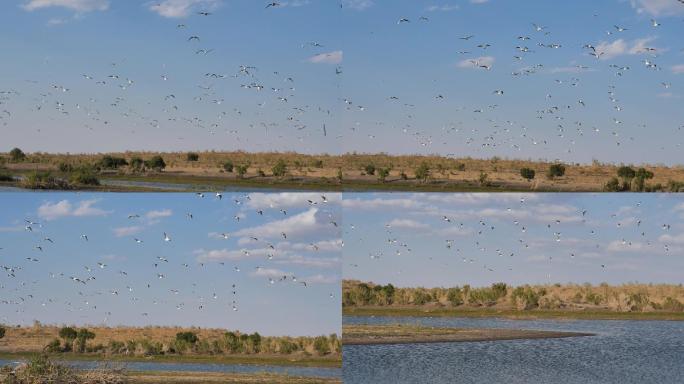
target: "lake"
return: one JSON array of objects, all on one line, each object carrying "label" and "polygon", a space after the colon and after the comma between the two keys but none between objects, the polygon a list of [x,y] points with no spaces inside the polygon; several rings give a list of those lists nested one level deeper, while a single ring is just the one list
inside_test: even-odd
[{"label": "lake", "polygon": [[[163,371],[196,372],[237,373],[264,373],[285,374],[293,376],[313,377],[337,378],[341,377],[341,368],[305,367],[266,365],[234,364],[189,363],[134,362],[113,362],[112,365],[116,367],[122,366],[131,371]],[[63,364],[70,366],[74,368],[84,370],[97,368],[101,366],[102,362],[90,361],[63,361]],[[0,366],[12,365],[16,365],[16,360],[7,360],[0,359]]]},{"label": "lake", "polygon": [[571,338],[457,343],[343,346],[343,378],[345,383],[518,383],[599,384],[684,383],[684,322],[666,321],[554,320],[513,320],[501,319],[381,317],[344,317],[344,324],[412,324],[439,327],[480,328],[506,328],[596,333],[596,336]]}]

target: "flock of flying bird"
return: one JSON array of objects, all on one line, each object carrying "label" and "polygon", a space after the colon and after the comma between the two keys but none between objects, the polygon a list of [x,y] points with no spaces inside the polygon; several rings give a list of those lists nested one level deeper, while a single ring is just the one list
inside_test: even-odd
[{"label": "flock of flying bird", "polygon": [[[569,159],[583,145],[601,142],[622,148],[627,143],[636,144],[651,128],[646,120],[638,121],[623,115],[630,106],[621,99],[635,83],[652,83],[653,96],[660,92],[673,97],[678,85],[663,76],[670,71],[659,64],[662,56],[681,54],[684,48],[669,49],[657,47],[653,38],[639,39],[636,31],[655,34],[662,29],[684,29],[682,21],[672,17],[666,21],[644,20],[647,26],[607,24],[594,42],[558,41],[551,27],[537,23],[520,23],[518,33],[510,37],[512,77],[520,80],[516,89],[504,89],[497,76],[480,76],[481,86],[472,92],[489,94],[489,102],[479,105],[456,104],[450,100],[463,90],[448,90],[438,78],[432,81],[433,95],[428,98],[407,95],[402,82],[390,82],[391,93],[378,100],[345,81],[340,63],[330,75],[339,86],[328,93],[339,96],[328,105],[324,96],[312,100],[299,94],[298,79],[309,76],[307,57],[321,56],[337,48],[315,40],[293,42],[293,47],[302,50],[302,71],[296,74],[279,72],[274,61],[259,66],[249,62],[229,69],[211,59],[219,48],[216,36],[205,36],[193,27],[194,19],[168,26],[177,30],[169,37],[187,45],[187,51],[178,52],[179,57],[195,56],[197,73],[178,73],[162,62],[156,78],[142,78],[131,71],[126,58],[118,60],[105,67],[93,67],[92,72],[56,78],[49,82],[27,79],[25,88],[0,89],[0,124],[4,129],[25,130],[18,115],[44,121],[34,125],[37,131],[54,129],[44,119],[60,125],[80,125],[82,135],[91,131],[118,132],[127,136],[145,132],[172,139],[180,147],[202,135],[223,135],[212,141],[225,149],[310,151],[311,147],[327,145],[334,139],[336,144],[327,146],[349,152],[357,150],[359,145],[385,145],[378,138],[388,134],[396,141],[407,139],[417,153],[440,153],[449,156],[475,152],[490,155],[546,157],[551,154]],[[487,73],[507,66],[499,56],[496,63],[488,52],[502,45],[498,42],[480,40],[477,31],[454,36],[449,44],[464,71],[470,67]],[[618,63],[622,58],[605,60],[610,47],[605,39],[637,40],[633,54],[641,60],[640,66]],[[677,150],[681,148],[681,133],[684,122],[658,128],[671,134],[672,140],[659,144],[661,149]],[[424,24],[428,29],[433,19],[423,16],[401,17],[394,23],[378,24],[376,28],[410,28],[409,24]],[[599,71],[606,84],[604,100],[588,89],[584,77]],[[523,80],[531,76],[547,76],[548,86],[537,98]],[[529,97],[529,107],[523,107],[511,119],[510,98]],[[576,58],[570,66],[557,62],[555,51],[575,52]],[[136,94],[139,83],[158,90],[157,98]],[[263,13],[287,7],[281,2],[266,2]],[[194,79],[194,92],[181,92],[189,76]],[[195,16],[201,18],[217,18],[216,13],[199,10]],[[439,116],[440,123],[428,123],[427,115]],[[354,23],[354,13],[345,13],[346,22]],[[22,109],[20,101],[33,103],[29,110]],[[379,73],[378,80],[384,84],[390,80]],[[338,132],[327,132],[333,127],[347,127]],[[457,67],[453,72],[456,79],[461,73]],[[353,54],[354,46],[344,48]],[[370,38],[362,44],[374,44]],[[382,52],[382,45],[372,47]],[[297,144],[287,144],[292,137]]]},{"label": "flock of flying bird", "polygon": [[[617,252],[633,252],[671,257],[682,253],[671,223],[654,222],[642,216],[650,205],[636,200],[608,214],[594,214],[587,209],[562,205],[556,210],[543,204],[535,209],[536,202],[530,203],[523,194],[516,203],[510,202],[508,207],[495,214],[493,206],[480,210],[461,209],[457,207],[426,207],[408,210],[405,215],[411,222],[408,226],[401,218],[383,223],[378,222],[348,223],[343,236],[348,247],[355,242],[354,251],[359,254],[358,258],[346,263],[345,279],[369,280],[364,275],[372,262],[397,275],[412,273],[399,266],[398,260],[421,260],[422,264],[442,270],[454,270],[456,279],[463,272],[488,274],[493,281],[506,280],[514,269],[526,268],[524,262],[546,263],[543,267],[547,272],[545,281],[549,283],[568,281],[563,271],[571,264],[589,271],[609,271],[613,275],[625,267],[624,261],[610,256]],[[610,232],[609,226],[618,230],[619,238],[612,240],[598,234],[602,231]],[[383,225],[384,237],[378,238],[371,227]],[[442,251],[427,250],[425,244],[443,244]],[[449,211],[447,215],[438,214],[440,210]],[[364,261],[361,255],[362,251],[368,254]],[[414,218],[424,225],[415,224]],[[434,228],[426,230],[427,225]]]},{"label": "flock of flying bird", "polygon": [[[223,203],[224,195],[218,192],[213,199],[220,210],[228,206],[236,212],[232,218],[231,232],[210,233],[210,242],[236,240],[233,256],[210,258],[194,255],[195,263],[174,255],[173,247],[174,243],[187,241],[187,234],[160,231],[159,238],[143,237],[137,233],[115,238],[115,241],[135,243],[136,252],[119,256],[136,261],[127,266],[135,270],[123,270],[119,259],[109,259],[104,255],[93,256],[91,262],[74,269],[73,263],[66,262],[55,265],[55,260],[69,257],[64,251],[52,250],[59,242],[74,243],[79,242],[78,246],[95,253],[90,244],[104,241],[111,228],[89,227],[89,233],[76,233],[69,237],[55,237],[49,234],[56,223],[25,218],[22,232],[9,232],[3,240],[4,245],[10,243],[14,237],[28,239],[35,244],[31,249],[0,249],[0,313],[4,314],[0,321],[4,323],[11,312],[14,319],[21,318],[26,322],[42,318],[39,308],[49,311],[58,306],[77,316],[106,323],[113,313],[102,297],[108,295],[121,299],[120,304],[127,302],[126,313],[133,319],[137,314],[146,318],[163,307],[181,310],[201,311],[209,306],[231,313],[239,310],[241,293],[245,277],[265,280],[264,287],[289,285],[295,288],[321,290],[325,285],[317,285],[316,274],[301,277],[276,267],[286,265],[303,267],[304,272],[313,273],[306,261],[309,256],[314,260],[328,260],[330,249],[319,250],[319,242],[331,241],[321,235],[302,234],[293,227],[294,235],[288,234],[289,229],[282,231],[279,236],[257,236],[247,234],[257,226],[240,227],[250,215],[267,225],[293,216],[284,208],[278,207],[278,202],[256,208],[250,202],[250,195],[230,194],[231,200]],[[324,195],[302,194],[300,206],[316,207],[321,216],[321,232],[340,237],[337,221],[339,207]],[[127,215],[127,219],[134,227],[146,225],[146,214],[136,213]],[[184,225],[193,226],[197,215],[187,211]],[[214,282],[212,277],[200,277],[209,272],[220,273],[222,281]],[[14,218],[4,217],[5,223],[18,222]],[[151,242],[157,242],[163,246],[145,247]],[[321,292],[333,300],[337,294]],[[266,297],[270,292],[266,290],[257,294]],[[198,193],[196,199],[204,199],[206,194]],[[299,259],[291,260],[293,253]],[[306,238],[309,242],[298,242]]]}]

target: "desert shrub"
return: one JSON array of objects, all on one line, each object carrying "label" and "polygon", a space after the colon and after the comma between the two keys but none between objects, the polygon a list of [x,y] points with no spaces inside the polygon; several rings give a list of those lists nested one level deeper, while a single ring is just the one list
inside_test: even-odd
[{"label": "desert shrub", "polygon": [[330,346],[327,337],[323,336],[319,336],[314,339],[314,350],[320,355],[325,355],[330,353]]},{"label": "desert shrub", "polygon": [[190,152],[186,154],[186,160],[189,162],[197,162],[199,159],[199,155],[198,153]]},{"label": "desert shrub", "polygon": [[627,301],[630,311],[635,311],[639,312],[643,310],[650,303],[647,293],[634,293],[629,295]]},{"label": "desert shrub", "polygon": [[520,171],[520,175],[527,180],[531,180],[535,178],[535,172],[533,169],[529,168],[521,168]]},{"label": "desert shrub", "polygon": [[129,166],[132,170],[136,171],[140,171],[144,169],[145,163],[143,159],[139,157],[132,157],[130,161]]},{"label": "desert shrub", "polygon": [[456,170],[459,171],[465,171],[466,169],[466,164],[464,163],[460,163],[456,165]]},{"label": "desert shrub", "polygon": [[121,354],[126,352],[126,346],[124,342],[114,340],[110,340],[107,348],[111,354]]},{"label": "desert shrub", "polygon": [[58,167],[59,171],[65,173],[69,173],[73,171],[74,170],[74,166],[72,164],[65,162],[60,162],[58,165]]},{"label": "desert shrub", "polygon": [[627,166],[622,166],[617,169],[617,176],[624,179],[630,180],[636,176],[636,172],[631,167]]},{"label": "desert shrub", "polygon": [[241,165],[237,165],[236,167],[236,171],[237,175],[239,178],[243,178],[245,174],[246,174],[249,167],[249,165],[245,164]]},{"label": "desert shrub", "polygon": [[604,191],[611,192],[618,192],[622,190],[619,180],[615,177],[613,177],[606,183],[604,187]]},{"label": "desert shrub", "polygon": [[428,292],[423,289],[416,289],[413,294],[413,304],[417,305],[421,305],[426,304],[432,301],[432,297]]},{"label": "desert shrub", "polygon": [[129,165],[125,158],[118,157],[114,157],[110,155],[104,155],[97,164],[104,169],[117,169],[120,167]]},{"label": "desert shrub", "polygon": [[100,185],[100,182],[96,175],[90,171],[85,169],[81,169],[71,174],[69,179],[72,184],[86,185],[90,185],[95,186]]},{"label": "desert shrub", "polygon": [[146,168],[152,169],[156,171],[162,171],[166,166],[166,164],[164,160],[161,156],[157,155],[144,162]]},{"label": "desert shrub", "polygon": [[25,160],[26,159],[26,155],[21,149],[14,147],[9,153],[9,157],[11,162],[20,162]]},{"label": "desert shrub", "polygon": [[460,288],[454,287],[456,288],[449,288],[447,292],[447,300],[454,306],[458,306],[463,304],[463,294]]},{"label": "desert shrub", "polygon": [[547,178],[552,179],[556,177],[561,177],[565,175],[566,167],[562,164],[557,163],[549,166],[549,168],[547,172]]},{"label": "desert shrub", "polygon": [[585,295],[585,301],[588,303],[595,305],[599,305],[603,300],[602,296],[593,292],[587,292]]},{"label": "desert shrub", "polygon": [[6,328],[5,328],[1,326],[0,327],[0,339],[1,339],[5,336],[6,332]]},{"label": "desert shrub", "polygon": [[235,333],[231,332],[226,332],[224,335],[224,341],[226,345],[226,348],[229,353],[237,353],[242,352],[243,348],[242,343],[240,339]]},{"label": "desert shrub", "polygon": [[430,175],[430,168],[427,162],[423,161],[415,170],[415,175],[416,179],[425,182],[429,179]]},{"label": "desert shrub", "polygon": [[61,343],[59,339],[55,338],[47,344],[44,348],[45,352],[51,353],[60,352],[61,348]]},{"label": "desert shrub", "polygon": [[378,180],[382,182],[384,182],[389,175],[390,173],[390,168],[381,168],[377,170],[378,176]]},{"label": "desert shrub", "polygon": [[223,163],[222,168],[227,172],[232,173],[234,170],[234,165],[232,161],[228,160]]},{"label": "desert shrub", "polygon": [[490,180],[489,182],[488,174],[484,172],[481,171],[479,176],[478,180],[481,186],[487,186],[491,185]]},{"label": "desert shrub", "polygon": [[199,339],[197,335],[194,332],[188,331],[184,332],[178,332],[176,335],[176,340],[179,341],[185,342],[189,344],[195,344]]},{"label": "desert shrub", "polygon": [[35,171],[26,176],[26,178],[21,182],[21,186],[25,188],[32,189],[70,189],[70,185],[67,181],[52,175],[52,173],[48,171],[43,172]]},{"label": "desert shrub", "polygon": [[372,164],[367,164],[364,168],[365,173],[368,175],[374,175],[376,170],[376,169],[375,165],[371,163]]},{"label": "desert shrub", "polygon": [[284,354],[290,354],[298,350],[298,345],[290,340],[284,339],[279,340],[279,345],[278,349],[279,353]]},{"label": "desert shrub", "polygon": [[318,168],[323,168],[324,164],[323,160],[317,159],[313,161],[313,167]]},{"label": "desert shrub", "polygon": [[675,312],[684,312],[684,304],[682,303],[678,300],[674,298],[670,297],[666,297],[662,305],[663,310]]},{"label": "desert shrub", "polygon": [[520,286],[522,287],[517,287],[513,290],[511,298],[514,304],[521,308],[526,310],[533,309],[539,307],[540,298],[546,294],[545,288],[535,289],[529,286]]},{"label": "desert shrub", "polygon": [[276,164],[272,168],[272,172],[274,176],[279,177],[285,176],[287,173],[287,164],[283,159],[279,159]]},{"label": "desert shrub", "polygon": [[257,171],[257,175],[260,177],[265,177],[266,175],[264,171],[260,168]]}]

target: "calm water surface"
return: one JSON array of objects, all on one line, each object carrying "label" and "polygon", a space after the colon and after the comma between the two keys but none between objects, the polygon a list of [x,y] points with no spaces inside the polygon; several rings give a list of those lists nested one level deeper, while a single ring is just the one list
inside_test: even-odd
[{"label": "calm water surface", "polygon": [[356,346],[343,346],[343,377],[345,383],[494,383],[623,384],[652,383],[667,384],[684,383],[684,322],[579,320],[575,321],[485,319],[445,318],[360,317],[344,317],[344,324],[414,324],[439,327],[501,328],[588,332],[597,336],[559,339],[550,339],[455,343]]}]

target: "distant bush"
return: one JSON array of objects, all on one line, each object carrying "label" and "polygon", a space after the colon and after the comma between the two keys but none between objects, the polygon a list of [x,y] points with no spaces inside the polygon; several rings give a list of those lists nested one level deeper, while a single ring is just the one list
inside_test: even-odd
[{"label": "distant bush", "polygon": [[234,165],[232,161],[228,160],[229,161],[225,161],[222,166],[225,171],[231,173],[234,171]]},{"label": "distant bush", "polygon": [[456,169],[457,171],[461,171],[461,172],[466,170],[466,164],[464,163],[459,163],[458,165],[457,163]]},{"label": "distant bush", "polygon": [[287,169],[287,164],[283,159],[279,159],[276,164],[276,165],[272,167],[272,172],[274,176],[278,177],[282,177],[286,175],[288,170]]},{"label": "distant bush", "polygon": [[91,171],[82,169],[75,172],[70,175],[70,182],[74,184],[96,186],[100,185],[100,181]]},{"label": "distant bush", "polygon": [[199,154],[192,152],[190,152],[186,154],[186,160],[190,162],[195,162],[199,160]]},{"label": "distant bush", "polygon": [[25,160],[26,156],[24,152],[20,149],[15,147],[9,153],[10,161],[13,162],[20,162]]},{"label": "distant bush", "polygon": [[279,343],[279,345],[278,352],[282,354],[290,354],[298,350],[299,349],[297,344],[286,339],[281,339]]},{"label": "distant bush", "polygon": [[197,335],[193,332],[187,331],[185,332],[178,332],[176,335],[176,340],[179,341],[185,342],[191,344],[195,344],[199,339]]},{"label": "distant bush", "polygon": [[6,330],[4,327],[0,326],[0,339],[1,339],[5,336]]},{"label": "distant bush", "polygon": [[330,353],[330,346],[327,337],[323,336],[319,336],[314,339],[314,350],[320,355],[325,355]]},{"label": "distant bush", "polygon": [[684,312],[684,304],[679,301],[678,300],[671,297],[667,297],[664,301],[661,307],[665,310],[675,312]]},{"label": "distant bush", "polygon": [[61,343],[59,339],[55,338],[46,345],[44,349],[47,352],[53,353],[60,352],[61,348]]},{"label": "distant bush", "polygon": [[535,178],[535,170],[534,170],[530,168],[521,168],[520,170],[520,174],[521,176],[529,181]]},{"label": "distant bush", "polygon": [[390,175],[390,168],[381,168],[377,171],[378,175],[378,180],[381,182],[385,182],[386,178]]},{"label": "distant bush", "polygon": [[375,165],[371,163],[372,164],[367,164],[364,168],[365,173],[368,175],[374,175],[376,170],[376,169]]},{"label": "distant bush", "polygon": [[147,168],[152,169],[158,171],[162,171],[166,166],[166,164],[164,160],[161,156],[157,155],[155,156],[154,156],[150,159],[145,161],[144,163]]},{"label": "distant bush", "polygon": [[547,172],[547,178],[552,179],[556,177],[561,177],[565,175],[566,167],[562,164],[557,163],[549,166],[549,168]]},{"label": "distant bush", "polygon": [[128,163],[125,158],[118,157],[114,157],[110,155],[104,155],[98,164],[101,168],[106,169],[117,169],[120,167],[128,165]]},{"label": "distant bush", "polygon": [[41,172],[39,171],[35,171],[26,176],[24,180],[22,180],[21,185],[22,187],[30,189],[59,189],[64,190],[71,189],[71,187],[67,181],[52,175],[52,173],[48,171]]},{"label": "distant bush", "polygon": [[479,176],[478,180],[481,186],[490,186],[491,184],[490,180],[489,182],[488,174],[484,172],[481,171]]},{"label": "distant bush", "polygon": [[72,164],[64,162],[60,162],[58,166],[59,171],[65,173],[69,173],[73,171],[74,170],[74,166]]},{"label": "distant bush", "polygon": [[415,175],[416,179],[425,182],[429,179],[430,175],[430,168],[427,162],[422,162],[415,170]]},{"label": "distant bush", "polygon": [[236,167],[236,171],[237,175],[239,178],[243,178],[245,174],[246,174],[249,167],[249,165],[245,164],[241,165],[237,165]]},{"label": "distant bush", "polygon": [[463,298],[463,294],[460,288],[449,288],[447,292],[447,298],[450,303],[454,306],[458,306],[463,304],[464,303]]},{"label": "distant bush", "polygon": [[618,168],[617,172],[617,176],[621,178],[630,180],[636,176],[636,172],[631,167],[627,166],[622,166]]},{"label": "distant bush", "polygon": [[517,287],[513,290],[511,298],[512,298],[513,302],[521,308],[526,310],[533,309],[539,307],[540,298],[546,294],[545,288],[535,289],[529,286],[520,286],[522,287]]},{"label": "distant bush", "polygon": [[132,157],[130,161],[129,166],[132,170],[136,171],[140,171],[144,169],[145,163],[143,159],[139,157]]}]

